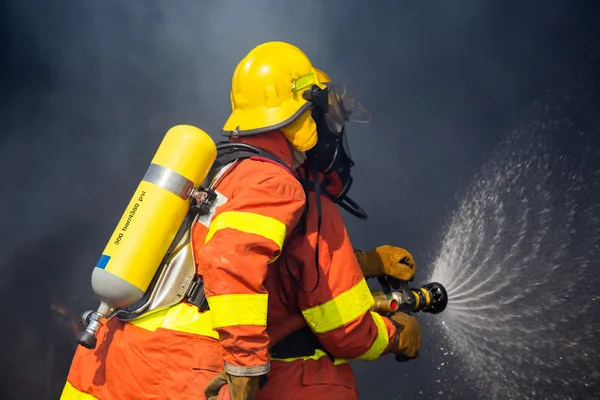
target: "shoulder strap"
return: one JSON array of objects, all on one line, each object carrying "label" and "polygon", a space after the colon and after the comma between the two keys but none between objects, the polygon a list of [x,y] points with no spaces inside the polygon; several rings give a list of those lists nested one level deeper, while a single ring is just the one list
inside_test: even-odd
[{"label": "shoulder strap", "polygon": [[211,169],[220,168],[228,164],[237,160],[249,158],[254,159],[262,159],[265,161],[269,161],[282,167],[293,175],[293,171],[285,162],[275,155],[267,151],[248,144],[238,143],[221,142],[217,146],[217,157]]},{"label": "shoulder strap", "polygon": [[[292,170],[283,160],[271,153],[265,150],[246,144],[238,143],[222,142],[217,145],[217,157],[211,168],[211,171],[224,167],[236,161],[244,159],[259,159],[276,164],[282,167],[291,174],[295,176]],[[204,310],[210,309],[204,290],[202,279],[195,279],[192,285],[192,288],[187,296],[187,302],[196,306]]]}]

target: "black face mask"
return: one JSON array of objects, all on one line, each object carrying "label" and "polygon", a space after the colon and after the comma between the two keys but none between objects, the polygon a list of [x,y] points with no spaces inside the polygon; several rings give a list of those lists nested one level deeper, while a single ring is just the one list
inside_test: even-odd
[{"label": "black face mask", "polygon": [[[365,211],[346,195],[353,183],[350,171],[354,164],[351,158],[347,141],[345,136],[344,123],[348,118],[342,102],[338,98],[332,85],[324,90],[315,85],[303,93],[303,97],[313,103],[312,116],[317,126],[317,142],[315,146],[306,152],[304,187],[307,195],[311,186],[310,177],[311,172],[316,179],[318,172],[324,175],[324,181],[321,185],[315,178],[314,187],[316,198],[317,220],[317,236],[319,235],[322,219],[322,211],[320,197],[321,193],[325,193],[332,201],[360,219],[367,219],[368,217]],[[290,269],[286,257],[288,252],[284,253],[284,263],[290,276],[299,289],[305,292],[313,292],[319,285],[321,274],[319,270],[319,240],[317,240],[315,251],[315,264],[317,279],[314,287],[310,290],[305,289]],[[336,196],[326,191],[328,175],[336,174],[342,182],[342,192]],[[303,234],[307,234],[307,221],[306,217],[309,205],[307,200],[302,219],[302,223],[298,225],[303,230]]]},{"label": "black face mask", "polygon": [[349,148],[344,127],[333,121],[326,111],[328,94],[326,90],[321,90],[315,85],[311,91],[325,101],[325,107],[316,100],[312,112],[312,117],[316,123],[318,140],[315,146],[306,152],[307,162],[311,168],[324,175],[326,180],[328,175],[332,174],[336,174],[341,181],[342,185],[342,189],[339,194],[333,195],[326,192],[331,199],[353,215],[361,219],[367,219],[367,215],[365,211],[347,196],[353,182],[351,174],[351,169],[354,165]]}]

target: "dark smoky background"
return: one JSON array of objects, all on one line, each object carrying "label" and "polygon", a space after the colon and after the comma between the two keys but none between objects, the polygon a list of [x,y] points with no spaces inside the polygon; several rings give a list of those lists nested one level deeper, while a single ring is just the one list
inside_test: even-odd
[{"label": "dark smoky background", "polygon": [[[348,131],[356,165],[351,196],[371,214],[366,223],[345,215],[354,247],[367,248],[386,243],[407,247],[419,263],[417,283],[426,278],[449,216],[469,182],[504,137],[536,100],[552,89],[556,100],[567,95],[583,76],[592,81],[598,68],[600,3],[592,1],[491,1],[469,0],[454,2],[414,1],[247,1],[69,0],[55,1],[13,0],[0,3],[1,98],[0,170],[2,174],[0,220],[3,235],[0,244],[0,344],[1,350],[0,399],[58,399],[74,352],[79,312],[98,306],[90,287],[91,271],[165,132],[175,124],[193,124],[209,132],[215,139],[230,110],[229,87],[234,66],[251,48],[264,41],[281,40],[295,44],[336,81],[346,83],[373,115],[369,125],[350,124]],[[362,399],[477,398],[470,377],[463,376],[459,368],[445,368],[442,380],[435,334],[425,323],[422,357],[408,364],[395,364],[391,356],[371,363],[354,364]],[[591,143],[574,143],[566,131],[559,144],[574,153]],[[598,130],[598,118],[587,109],[580,125]]]}]

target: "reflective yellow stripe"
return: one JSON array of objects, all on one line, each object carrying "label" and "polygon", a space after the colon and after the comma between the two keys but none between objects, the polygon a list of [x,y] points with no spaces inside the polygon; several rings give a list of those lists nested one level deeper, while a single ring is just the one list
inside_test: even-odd
[{"label": "reflective yellow stripe", "polygon": [[[323,357],[327,356],[327,355],[324,351],[320,349],[316,349],[314,355],[310,356],[299,357],[283,358],[284,359],[276,358],[271,358],[272,361],[287,362],[291,362],[299,360],[304,360],[302,361],[311,360],[317,360]],[[348,363],[348,361],[344,359],[337,359],[337,357],[334,361],[334,365],[339,365],[343,364]]]},{"label": "reflective yellow stripe", "polygon": [[369,350],[359,357],[357,359],[366,360],[373,360],[379,357],[385,350],[389,344],[389,339],[387,329],[384,321],[382,317],[378,314],[374,312],[371,312],[371,315],[377,327],[378,331],[377,337],[371,346]]},{"label": "reflective yellow stripe", "polygon": [[[281,251],[286,235],[286,225],[274,218],[247,212],[227,211],[220,214],[211,222],[210,227],[205,239],[205,243],[209,241],[215,233],[222,229],[228,228],[235,229],[242,232],[256,234],[271,240],[278,246]],[[279,251],[271,262],[278,257],[280,252]]]},{"label": "reflective yellow stripe", "polygon": [[314,82],[314,73],[309,73],[309,74],[302,76],[292,82],[292,92],[295,92],[305,88],[313,84]]},{"label": "reflective yellow stripe", "polygon": [[350,289],[336,297],[325,303],[302,311],[302,313],[309,327],[317,334],[328,332],[341,326],[359,317],[372,308],[374,301],[366,282],[364,278],[360,282]]},{"label": "reflective yellow stripe", "polygon": [[97,398],[87,393],[82,392],[78,390],[74,387],[67,381],[64,387],[61,395],[60,400],[97,400]]},{"label": "reflective yellow stripe", "polygon": [[154,331],[159,328],[163,328],[183,332],[206,336],[219,339],[218,333],[212,329],[212,323],[211,312],[200,313],[196,307],[185,303],[180,303],[174,306],[156,311],[129,322],[130,324],[150,331]]},{"label": "reflective yellow stripe", "polygon": [[227,295],[211,296],[207,298],[212,314],[212,323],[214,329],[222,327],[245,325],[250,325],[267,326],[268,294],[232,294]]}]

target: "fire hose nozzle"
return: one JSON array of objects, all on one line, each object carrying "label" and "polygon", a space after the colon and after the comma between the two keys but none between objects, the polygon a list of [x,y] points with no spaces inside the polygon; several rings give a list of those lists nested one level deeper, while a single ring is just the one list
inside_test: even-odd
[{"label": "fire hose nozzle", "polygon": [[426,284],[418,288],[406,288],[399,291],[391,291],[388,293],[378,290],[370,290],[374,300],[374,304],[371,310],[378,313],[383,314],[400,311],[401,312],[424,312],[434,314],[438,314],[445,310],[448,302],[448,297],[444,286],[436,282]]},{"label": "fire hose nozzle", "polygon": [[[419,312],[424,312],[434,314],[441,313],[447,307],[448,301],[447,291],[442,284],[435,282],[428,283],[418,288],[408,288],[408,282],[402,281],[400,284],[401,289],[396,291],[391,291],[391,286],[385,278],[379,277],[378,278],[383,290],[371,290],[374,301],[371,311],[384,315],[389,313],[402,312],[406,313]],[[398,362],[404,362],[410,359],[397,354],[394,359]]]},{"label": "fire hose nozzle", "polygon": [[424,284],[420,289],[422,291],[426,290],[429,294],[430,299],[428,305],[421,311],[427,312],[432,314],[436,314],[440,313],[446,309],[448,302],[448,298],[447,291],[442,284],[435,282]]}]

